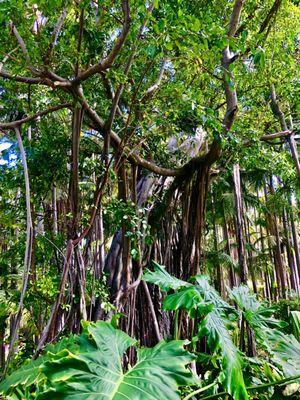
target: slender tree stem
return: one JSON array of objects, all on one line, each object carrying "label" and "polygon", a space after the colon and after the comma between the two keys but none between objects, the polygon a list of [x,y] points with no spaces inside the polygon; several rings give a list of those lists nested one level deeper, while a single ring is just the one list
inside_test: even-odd
[{"label": "slender tree stem", "polygon": [[17,312],[15,316],[14,322],[11,334],[11,339],[9,352],[5,369],[4,374],[5,375],[11,360],[11,358],[14,352],[14,346],[17,339],[20,324],[22,315],[24,301],[27,289],[30,268],[31,262],[33,239],[33,226],[31,213],[30,190],[30,186],[28,169],[25,150],[23,144],[20,129],[16,127],[15,132],[17,139],[22,161],[24,174],[25,186],[26,212],[27,227],[26,232],[26,244],[24,260],[24,270],[22,284],[21,294]]},{"label": "slender tree stem", "polygon": [[200,388],[186,396],[186,397],[183,398],[183,400],[187,400],[198,394],[203,392],[216,385],[216,382],[214,382],[204,387]]}]

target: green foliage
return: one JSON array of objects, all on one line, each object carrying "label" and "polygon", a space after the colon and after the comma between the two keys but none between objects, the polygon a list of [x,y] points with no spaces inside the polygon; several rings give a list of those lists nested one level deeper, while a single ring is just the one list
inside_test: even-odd
[{"label": "green foliage", "polygon": [[162,341],[152,348],[141,348],[137,350],[137,363],[123,372],[123,355],[129,347],[136,345],[136,341],[123,332],[115,328],[108,322],[100,321],[96,323],[84,323],[84,331],[79,337],[63,340],[54,347],[48,347],[46,354],[34,361],[30,362],[7,378],[0,386],[0,392],[10,396],[16,395],[21,390],[34,392],[37,399],[75,399],[82,400],[88,398],[97,400],[103,397],[116,400],[125,398],[145,400],[165,398],[170,399],[179,399],[178,387],[195,384],[195,379],[191,373],[185,366],[196,358],[184,349],[185,341]]},{"label": "green foliage", "polygon": [[264,332],[263,329],[268,327],[279,328],[283,328],[287,325],[285,322],[278,320],[272,317],[274,313],[274,308],[267,307],[259,301],[257,299],[256,295],[250,292],[249,287],[243,285],[233,288],[230,292],[231,296],[243,314],[244,317],[249,324],[252,328],[257,330],[257,334],[263,339]]},{"label": "green foliage", "polygon": [[[199,339],[205,338],[212,354],[206,357],[206,363],[209,359],[214,369],[217,368],[219,359],[221,371],[219,378],[225,390],[235,399],[249,399],[244,379],[247,377],[247,370],[251,370],[250,378],[252,383],[257,382],[263,383],[267,377],[272,380],[277,380],[280,376],[291,377],[297,377],[300,373],[300,342],[292,335],[286,335],[282,330],[288,325],[283,321],[278,320],[273,317],[276,308],[269,307],[257,300],[256,295],[252,294],[246,286],[242,285],[231,290],[230,295],[237,307],[238,311],[221,298],[215,289],[210,285],[207,277],[198,275],[193,279],[194,284],[178,280],[166,272],[165,268],[155,263],[153,272],[147,271],[143,279],[149,282],[158,284],[162,290],[175,290],[175,292],[166,296],[163,302],[164,310],[187,310],[189,316],[199,322],[197,334]],[[264,353],[260,353],[261,359],[249,359],[239,351],[234,342],[235,332],[238,328],[236,322],[237,312],[241,315],[255,335],[258,346],[263,352],[267,352],[273,364],[269,365]],[[205,361],[204,355],[200,354],[199,360]]]},{"label": "green foliage", "polygon": [[104,274],[101,279],[95,279],[94,275],[91,271],[87,271],[86,282],[86,290],[87,304],[92,304],[95,298],[99,298],[100,302],[101,309],[107,312],[115,310],[114,306],[110,300],[110,296],[107,284],[107,278]]},{"label": "green foliage", "polygon": [[225,389],[237,400],[249,399],[248,398],[242,372],[242,360],[238,350],[234,344],[230,332],[229,328],[232,317],[235,313],[234,309],[221,298],[214,288],[210,285],[207,277],[201,276],[195,276],[195,285],[176,279],[166,272],[164,268],[155,263],[154,266],[154,272],[149,271],[144,275],[143,279],[149,282],[158,284],[164,290],[171,289],[175,289],[176,293],[168,295],[164,300],[164,309],[169,310],[174,310],[183,309],[187,310],[192,317],[198,316],[202,316],[198,331],[199,338],[206,337],[209,346],[212,352],[221,354],[221,368],[223,372],[221,378]]},{"label": "green foliage", "polygon": [[137,207],[132,201],[125,202],[119,199],[113,199],[104,209],[104,224],[106,229],[107,227],[108,234],[112,234],[123,227],[126,229],[126,236],[130,238],[132,249],[131,255],[135,259],[139,259],[138,243],[143,242],[150,244],[152,240],[150,233],[150,228],[146,216],[146,210],[142,207]]},{"label": "green foliage", "polygon": [[250,293],[249,288],[245,286],[240,286],[232,290],[231,294],[244,318],[254,332],[259,345],[269,353],[274,363],[283,371],[284,375],[288,377],[298,375],[300,374],[300,342],[292,335],[288,335],[279,330],[286,326],[285,322],[273,318],[274,309],[266,307],[256,299],[256,296]]},{"label": "green foliage", "polygon": [[190,284],[177,278],[172,276],[167,272],[165,268],[154,261],[152,261],[154,271],[147,270],[144,274],[144,280],[157,285],[159,286],[161,290],[166,291],[173,289],[175,290],[181,287],[186,286],[190,286]]},{"label": "green foliage", "polygon": [[222,353],[222,368],[224,372],[224,385],[227,391],[232,395],[234,399],[246,399],[248,398],[242,373],[242,360],[238,350],[234,344],[229,328],[230,327],[230,323],[235,312],[233,308],[226,303],[209,283],[208,278],[203,276],[196,276],[196,283],[200,290],[205,301],[211,303],[213,307],[201,323],[199,334],[206,337],[208,344],[212,351]]},{"label": "green foliage", "polygon": [[[96,65],[108,55],[122,29],[124,1],[0,0],[1,51],[0,120],[6,122],[33,115],[54,105],[67,102],[72,106],[22,124],[21,130],[29,169],[34,237],[31,267],[17,343],[18,350],[11,366],[12,370],[31,355],[49,317],[59,289],[70,222],[76,221],[76,235],[80,235],[86,228],[92,228],[79,247],[86,265],[82,279],[75,257],[71,264],[58,316],[70,330],[78,328],[79,280],[84,290],[85,304],[90,317],[97,299],[104,313],[114,311],[106,278],[118,294],[138,278],[142,261],[149,257],[148,246],[154,243],[153,252],[174,261],[176,247],[180,248],[185,229],[182,208],[182,187],[188,188],[193,176],[159,177],[128,158],[136,154],[159,166],[178,168],[190,159],[197,130],[203,131],[203,146],[195,156],[204,156],[215,139],[222,144],[222,154],[212,167],[212,194],[208,193],[201,245],[202,271],[217,281],[216,266],[220,267],[225,284],[231,271],[238,273],[233,240],[235,206],[232,184],[232,165],[239,162],[241,169],[243,200],[246,209],[245,224],[249,223],[249,237],[245,246],[249,270],[257,281],[258,293],[262,293],[264,273],[269,278],[273,276],[273,247],[277,239],[269,226],[277,219],[281,250],[286,251],[287,236],[281,227],[282,213],[287,213],[288,224],[293,220],[298,223],[299,182],[287,141],[262,142],[261,136],[280,131],[280,124],[270,108],[270,85],[275,83],[278,100],[288,122],[293,117],[294,132],[299,133],[300,108],[299,93],[299,60],[300,14],[299,1],[244,1],[236,32],[231,39],[227,33],[235,1],[154,0],[152,14],[147,11],[152,1],[130,0],[130,28],[124,44],[110,68],[87,78],[78,88],[73,80],[91,66]],[[171,311],[177,333],[193,337],[191,348],[211,352],[204,356],[210,381],[215,379],[235,398],[247,398],[241,370],[253,373],[246,377],[251,384],[259,375],[263,382],[276,373],[290,375],[297,372],[298,343],[291,333],[299,340],[299,315],[289,310],[300,310],[299,296],[282,301],[269,309],[243,287],[232,292],[232,300],[255,335],[261,362],[248,361],[238,349],[240,335],[238,314],[230,304],[222,299],[204,276],[185,282],[169,275],[162,266],[154,263],[154,271],[144,275],[148,282],[159,285],[163,292],[171,292],[163,299],[163,309]],[[3,129],[0,133],[11,146],[0,154],[0,320],[3,347],[9,340],[9,328],[20,298],[26,237],[26,213],[23,170],[14,132]],[[100,196],[104,227],[98,213],[95,223],[90,227],[90,215],[95,209],[95,189],[105,172],[103,137],[113,114],[111,130],[119,136],[120,144],[113,137],[109,146],[110,171]],[[113,238],[121,228],[128,239],[128,255],[122,245],[108,267],[110,276],[99,279],[105,259],[99,262],[99,245],[107,256]],[[77,90],[83,91],[87,105],[78,142],[78,164],[72,146],[72,111],[80,105]],[[238,111],[230,131],[224,130],[224,116],[228,115],[228,93],[224,93],[224,78],[231,88],[237,87]],[[12,384],[15,396],[33,398],[47,381],[41,367],[30,388]],[[75,351],[62,354],[61,364],[69,368],[73,354],[86,374],[90,373],[87,359],[80,364]],[[55,185],[59,234],[53,229],[54,215],[52,191]],[[227,70],[220,66],[227,45],[233,58]],[[175,197],[169,199],[170,182],[183,179]],[[28,85],[16,77],[42,78],[41,83]],[[64,6],[66,17],[55,40],[55,30]],[[104,128],[89,117],[88,106],[103,122]],[[48,368],[54,373],[54,365],[59,359],[48,354]],[[222,227],[229,227],[229,243],[221,238]],[[142,320],[134,315],[137,310],[129,309],[129,322]],[[152,212],[164,220],[150,226]],[[191,326],[180,326],[187,316],[195,319]],[[46,64],[44,56],[53,43],[51,60]],[[270,176],[275,177],[274,193],[269,193]],[[127,201],[120,200],[120,187],[123,183]],[[269,14],[275,4],[281,6],[276,16]],[[78,188],[72,188],[72,181],[78,170]],[[148,89],[155,86],[159,76],[160,82],[147,100]],[[95,364],[99,364],[99,351],[94,348]],[[120,308],[127,298],[125,290],[121,294]],[[196,206],[196,195],[188,200],[191,207]],[[267,283],[275,294],[276,280]],[[191,265],[182,265],[184,277]],[[267,374],[267,356],[273,363]],[[151,182],[142,194],[144,180]],[[129,279],[120,276],[127,268]],[[261,32],[263,21],[271,23]],[[11,20],[19,34],[13,34]],[[171,149],[171,141],[176,142],[177,148]],[[155,209],[161,198],[163,207]],[[160,74],[165,59],[167,68]],[[72,377],[67,375],[68,382],[73,385]],[[132,68],[126,73],[129,59]],[[67,381],[58,383],[64,389]],[[112,108],[118,98],[117,110]],[[164,254],[165,242],[169,251]],[[125,177],[120,177],[121,166]]]},{"label": "green foliage", "polygon": [[293,331],[293,333],[297,340],[300,342],[300,311],[291,311],[291,316]]},{"label": "green foliage", "polygon": [[[203,298],[201,294],[197,288],[193,286],[183,287],[181,285],[182,289],[176,292],[165,297],[163,303],[163,308],[166,310],[177,310],[181,309],[188,310],[189,316],[195,316],[199,309],[201,304],[201,312],[212,306],[208,303],[204,303]],[[146,273],[143,278],[149,282],[148,278]]]},{"label": "green foliage", "polygon": [[78,350],[78,346],[76,342],[76,337],[72,336],[63,339],[55,345],[48,345],[45,350],[43,355],[35,360],[29,360],[20,368],[15,371],[2,382],[0,384],[0,394],[4,394],[10,398],[10,396],[18,398],[18,394],[25,394],[25,399],[31,399],[30,395],[37,392],[44,387],[46,378],[41,369],[42,365],[64,349],[64,347],[75,352]]},{"label": "green foliage", "polygon": [[270,354],[274,363],[278,365],[282,370],[285,376],[288,377],[300,375],[300,342],[292,335],[287,335],[279,331],[274,329],[265,330],[265,343],[262,345],[266,347]]},{"label": "green foliage", "polygon": [[273,305],[274,309],[274,313],[277,318],[286,322],[287,326],[285,329],[286,334],[287,333],[293,333],[292,327],[290,323],[291,321],[290,315],[290,311],[300,311],[300,297],[295,295],[288,299],[282,299],[278,301]]}]

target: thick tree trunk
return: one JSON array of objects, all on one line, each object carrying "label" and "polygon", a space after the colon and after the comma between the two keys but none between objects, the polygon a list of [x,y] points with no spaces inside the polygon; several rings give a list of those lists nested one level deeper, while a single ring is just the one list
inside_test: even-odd
[{"label": "thick tree trunk", "polygon": [[[249,248],[247,252],[248,256],[248,260],[249,272],[251,277],[253,289],[254,293],[258,293],[256,278],[254,271],[253,264],[253,253],[252,249]],[[249,220],[247,220],[245,213],[243,217],[243,218],[245,233],[245,237],[247,240],[247,242],[250,246],[251,244],[251,236],[250,229]]]},{"label": "thick tree trunk", "polygon": [[215,199],[212,191],[212,215],[213,229],[213,233],[214,247],[216,255],[216,273],[215,286],[221,295],[222,296],[226,295],[225,294],[224,279],[222,267],[219,260],[219,254],[218,235],[216,221],[215,200]]},{"label": "thick tree trunk", "polygon": [[[223,236],[225,241],[226,251],[227,253],[231,258],[233,261],[233,257],[231,249],[229,232],[227,223],[226,218],[224,204],[222,204],[223,220]],[[231,262],[229,269],[229,277],[230,287],[233,288],[233,287],[237,286],[237,282],[234,269],[232,264]]]},{"label": "thick tree trunk", "polygon": [[247,277],[248,273],[247,268],[245,248],[245,244],[243,232],[243,210],[241,189],[240,174],[240,169],[239,164],[235,164],[233,171],[234,190],[236,213],[235,223],[236,225],[236,235],[238,251],[238,256],[240,272],[240,278],[242,283],[247,284]]},{"label": "thick tree trunk", "polygon": [[[284,299],[286,296],[287,285],[286,276],[285,266],[282,258],[281,241],[279,233],[279,229],[277,216],[274,213],[269,216],[269,222],[272,234],[275,237],[274,255],[277,278],[279,293]],[[273,195],[274,193],[273,180],[273,176],[270,179],[270,194]]]},{"label": "thick tree trunk", "polygon": [[182,214],[182,264],[188,268],[184,272],[184,280],[199,273],[200,271],[201,253],[205,215],[206,202],[210,178],[210,165],[205,165],[197,171],[195,176],[190,181],[186,187],[184,194]]},{"label": "thick tree trunk", "polygon": [[289,265],[290,273],[291,286],[294,291],[299,294],[299,288],[300,290],[299,282],[299,278],[298,271],[294,254],[291,241],[290,232],[287,219],[287,214],[285,209],[283,212],[282,218],[285,236],[285,241],[288,264]]},{"label": "thick tree trunk", "polygon": [[300,278],[300,252],[298,236],[295,218],[293,211],[293,207],[291,197],[289,197],[290,210],[289,214],[290,218],[289,219],[291,225],[293,244],[294,251],[295,253],[295,257],[298,271],[298,275]]}]

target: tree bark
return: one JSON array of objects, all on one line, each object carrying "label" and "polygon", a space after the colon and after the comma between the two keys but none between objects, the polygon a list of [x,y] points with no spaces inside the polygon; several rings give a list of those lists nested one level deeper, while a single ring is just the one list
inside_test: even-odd
[{"label": "tree bark", "polygon": [[14,351],[14,346],[18,335],[20,323],[22,315],[23,306],[26,293],[31,263],[32,250],[33,240],[33,228],[31,212],[30,187],[29,175],[27,163],[25,150],[23,144],[20,129],[15,127],[15,132],[17,139],[23,166],[25,185],[26,213],[26,244],[24,262],[24,270],[22,282],[22,286],[20,299],[17,312],[15,316],[14,321],[11,332],[11,339],[9,352],[4,372],[4,376],[6,373]]},{"label": "tree bark", "polygon": [[292,287],[298,295],[300,292],[300,286],[298,270],[296,262],[295,253],[293,250],[293,246],[292,241],[290,229],[288,222],[287,215],[287,211],[283,209],[283,214],[282,219],[284,228],[286,244],[286,248],[288,263],[290,271],[290,274]]},{"label": "tree bark", "polygon": [[[224,203],[222,203],[223,221],[223,234],[225,242],[226,250],[227,253],[231,258],[233,260],[230,242],[230,238],[226,218],[225,212]],[[229,269],[229,277],[230,287],[232,288],[236,286],[237,286],[237,282],[234,269],[232,264],[231,262]]]},{"label": "tree bark", "polygon": [[53,184],[52,189],[52,208],[53,226],[52,228],[54,236],[55,235],[57,235],[58,231],[57,211],[57,191],[56,186],[57,185]]},{"label": "tree bark", "polygon": [[[277,275],[279,287],[279,291],[284,299],[286,297],[286,293],[287,285],[285,268],[284,263],[282,257],[281,245],[281,241],[279,233],[279,229],[277,216],[274,213],[270,215],[270,221],[271,231],[275,238],[275,245],[274,249],[275,259],[275,266],[277,271]],[[272,195],[274,194],[273,177],[270,177],[270,194]]]},{"label": "tree bark", "polygon": [[293,208],[291,197],[289,196],[290,214],[289,212],[290,217],[289,220],[291,225],[292,231],[293,246],[295,253],[295,257],[298,270],[298,275],[300,278],[300,253],[298,235],[297,230]]},{"label": "tree bark", "polygon": [[214,247],[216,255],[216,272],[217,272],[216,276],[215,285],[222,297],[225,295],[224,279],[222,267],[220,263],[219,256],[218,234],[217,229],[216,220],[215,199],[212,191],[211,190],[212,202],[212,213],[213,231],[213,235]]},{"label": "tree bark", "polygon": [[[275,85],[273,83],[271,86],[271,104],[273,113],[279,120],[281,128],[284,131],[288,131],[288,128],[285,116],[281,108],[276,95]],[[287,138],[289,145],[291,154],[294,161],[296,170],[298,175],[299,178],[300,176],[300,166],[299,157],[297,149],[297,146],[294,138],[294,134],[291,130],[291,133]],[[292,119],[291,121],[291,129],[293,129]]]},{"label": "tree bark", "polygon": [[[249,255],[248,256],[247,263],[248,261],[249,272],[251,277],[253,289],[254,293],[258,293],[256,278],[253,267],[253,250],[251,249],[247,249],[249,250],[245,253]],[[251,235],[250,231],[249,220],[247,220],[245,213],[243,217],[243,218],[245,233],[245,237],[247,240],[247,242],[250,246],[251,244]]]},{"label": "tree bark", "polygon": [[239,262],[240,274],[241,283],[247,284],[247,275],[248,275],[245,250],[245,242],[243,232],[243,211],[242,198],[240,176],[240,169],[239,164],[235,164],[233,171],[234,191],[236,211],[236,216],[235,220],[236,228],[236,235],[238,251],[238,258]]}]

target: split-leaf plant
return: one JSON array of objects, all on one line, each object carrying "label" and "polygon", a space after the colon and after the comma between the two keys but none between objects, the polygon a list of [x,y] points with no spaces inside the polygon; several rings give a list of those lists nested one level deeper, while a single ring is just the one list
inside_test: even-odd
[{"label": "split-leaf plant", "polygon": [[120,400],[128,399],[143,400],[163,399],[176,400],[180,399],[178,387],[195,384],[196,380],[187,366],[196,358],[184,348],[186,341],[162,341],[152,348],[137,348],[137,361],[135,365],[124,368],[124,355],[128,348],[137,345],[135,340],[122,331],[115,328],[111,323],[100,321],[96,323],[89,323],[83,322],[83,332],[80,336],[63,339],[58,345],[50,347],[44,356],[39,357],[11,375],[0,386],[0,392],[6,395],[8,399],[33,399],[44,400],[48,399],[83,400],[99,400],[103,399]]},{"label": "split-leaf plant", "polygon": [[[208,347],[210,354],[205,358],[211,360],[212,372],[209,376],[208,371],[203,372],[203,378],[215,379],[216,372],[219,372],[218,380],[223,390],[222,395],[229,394],[234,400],[241,400],[248,399],[250,392],[260,392],[260,385],[272,395],[273,389],[269,388],[270,379],[276,385],[276,380],[291,378],[300,379],[300,342],[292,335],[286,335],[282,330],[286,323],[273,318],[274,309],[260,302],[247,286],[242,285],[231,290],[229,294],[234,305],[230,304],[221,298],[217,291],[210,285],[209,280],[206,276],[198,275],[189,282],[179,280],[168,274],[164,267],[154,262],[154,270],[145,272],[143,279],[150,283],[158,285],[162,291],[173,292],[164,297],[163,306],[164,311],[173,311],[175,316],[175,336],[180,337],[178,322],[186,317],[194,320],[194,336],[192,342],[197,344],[193,350],[199,350],[198,361],[202,361],[204,357],[200,352],[204,341]],[[253,335],[257,352],[256,357],[247,357],[239,348],[238,338],[245,334],[245,325]],[[212,390],[216,395],[217,384]],[[178,319],[178,312],[182,314]],[[267,397],[258,397],[262,399]],[[255,384],[259,384],[256,388]]]},{"label": "split-leaf plant", "polygon": [[[180,325],[186,315],[193,323],[194,329],[192,341],[177,340],[181,333],[177,325],[175,340],[160,342],[152,348],[138,348],[136,340],[115,327],[115,322],[82,323],[83,331],[81,335],[62,339],[57,345],[48,345],[43,355],[14,372],[0,384],[0,392],[9,400],[44,400],[48,399],[63,400],[125,400],[194,399],[215,399],[227,397],[235,400],[256,399],[262,400],[279,398],[273,387],[285,384],[283,394],[291,399],[299,392],[300,366],[300,344],[294,335],[283,333],[285,323],[272,317],[274,309],[262,303],[244,285],[229,290],[229,295],[235,306],[225,301],[210,284],[207,277],[198,275],[188,283],[168,274],[164,267],[154,263],[154,272],[148,271],[143,275],[146,281],[159,285],[163,291],[174,291],[165,297],[163,304],[165,310],[173,311],[176,316],[175,322]],[[238,347],[237,339],[244,333],[240,331],[241,321],[250,329],[254,337],[257,353],[256,357],[247,357]],[[137,362],[133,365],[129,364],[126,352],[131,346],[137,346]],[[197,378],[188,367],[194,363],[201,368],[201,379]],[[298,313],[294,314],[294,332],[297,332]],[[192,392],[192,386],[199,386]],[[194,354],[187,350],[188,345]]]}]

